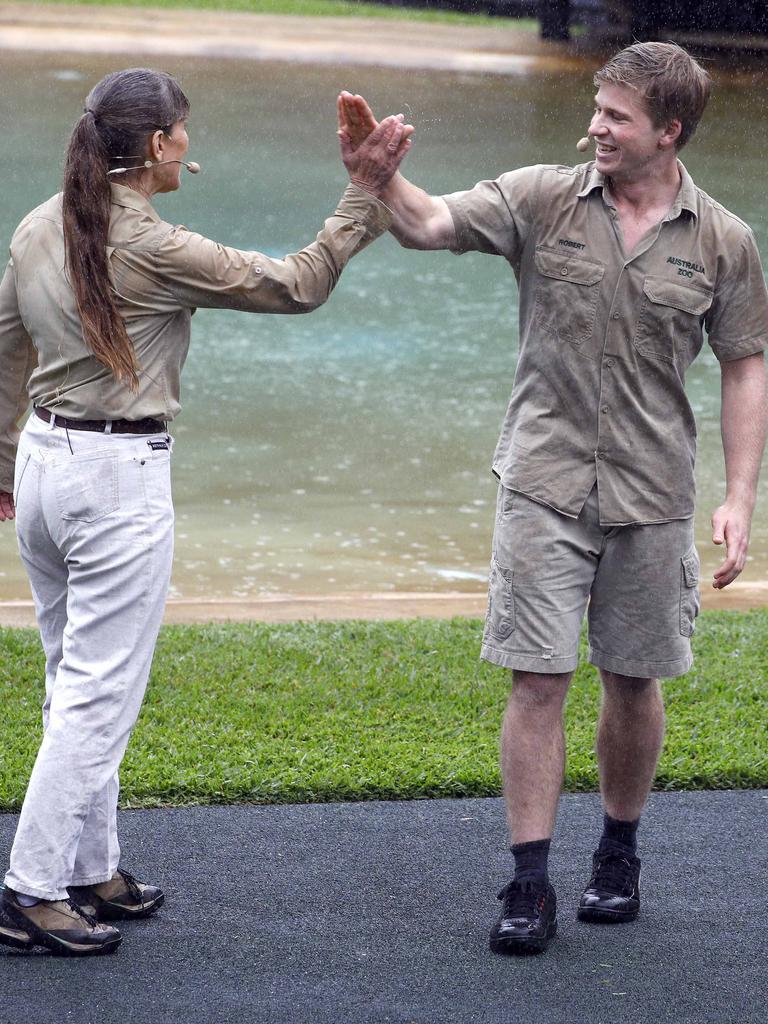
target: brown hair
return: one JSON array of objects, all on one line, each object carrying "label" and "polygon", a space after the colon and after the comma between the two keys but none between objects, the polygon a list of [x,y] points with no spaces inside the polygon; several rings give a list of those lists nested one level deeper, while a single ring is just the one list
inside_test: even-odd
[{"label": "brown hair", "polygon": [[74,127],[65,159],[63,194],[63,225],[66,262],[82,326],[84,341],[95,357],[134,392],[138,387],[138,365],[134,349],[111,289],[107,255],[108,234],[111,208],[110,164],[141,169],[149,135],[159,129],[169,133],[176,122],[187,116],[190,104],[175,79],[166,73],[143,68],[135,68],[108,74],[87,95],[84,113]]},{"label": "brown hair", "polygon": [[674,43],[645,42],[635,44],[622,50],[609,60],[594,76],[594,83],[598,88],[602,84],[625,85],[637,90],[646,102],[649,115],[656,127],[662,127],[677,118],[683,127],[675,146],[682,148],[694,134],[710,95],[711,80],[707,71],[681,47]]}]

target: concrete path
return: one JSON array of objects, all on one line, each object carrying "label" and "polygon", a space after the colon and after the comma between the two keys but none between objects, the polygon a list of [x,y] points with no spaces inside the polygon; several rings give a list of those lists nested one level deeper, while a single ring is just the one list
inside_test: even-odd
[{"label": "concrete path", "polygon": [[[600,813],[596,795],[569,795],[563,799],[552,869],[560,901],[559,934],[544,957],[506,959],[487,952],[487,931],[496,909],[495,893],[509,875],[500,801],[496,799],[262,807],[195,808],[122,813],[124,863],[167,889],[167,904],[155,919],[124,926],[124,943],[115,957],[66,961],[41,953],[0,952],[0,1024],[268,1024],[694,1024],[764,1024],[768,999],[766,967],[765,830],[768,792],[736,793],[654,794],[642,830],[644,911],[633,925],[606,927],[576,923],[573,907],[584,884]],[[0,860],[5,861],[16,817],[0,816]]]}]

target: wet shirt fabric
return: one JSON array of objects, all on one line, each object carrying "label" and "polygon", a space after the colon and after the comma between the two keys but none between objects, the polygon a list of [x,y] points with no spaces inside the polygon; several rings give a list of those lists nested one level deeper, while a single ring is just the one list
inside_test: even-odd
[{"label": "wet shirt fabric", "polygon": [[11,241],[11,257],[0,286],[0,490],[11,491],[19,421],[31,401],[63,417],[88,420],[143,419],[171,420],[179,413],[180,374],[188,352],[191,316],[197,306],[269,313],[305,313],[326,301],[348,260],[390,227],[391,213],[378,199],[350,184],[333,216],[327,219],[315,241],[301,251],[281,259],[228,247],[161,219],[148,200],[125,186],[113,184],[108,254],[112,284],[141,368],[138,394],[133,393],[94,358],[84,343],[74,297],[65,272],[61,194],[53,197],[22,220]]},{"label": "wet shirt fabric", "polygon": [[606,179],[590,163],[573,167],[542,165],[515,170],[466,191],[444,196],[456,227],[455,253],[477,251],[506,257],[519,285],[519,357],[512,394],[492,466],[505,487],[523,494],[576,518],[597,481],[601,525],[650,523],[690,517],[694,513],[696,422],[684,390],[685,373],[702,348],[705,335],[717,359],[724,363],[764,351],[768,334],[768,295],[756,245],[750,228],[700,190],[680,163],[681,187],[668,215],[626,255],[619,222]]}]

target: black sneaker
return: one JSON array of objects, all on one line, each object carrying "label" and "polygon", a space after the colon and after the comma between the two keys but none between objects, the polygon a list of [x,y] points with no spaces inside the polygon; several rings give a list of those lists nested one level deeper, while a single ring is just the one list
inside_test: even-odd
[{"label": "black sneaker", "polygon": [[593,854],[593,869],[591,878],[581,898],[577,914],[579,920],[602,923],[628,922],[637,919],[640,907],[639,883],[641,863],[639,858],[627,852],[623,853],[615,848],[600,848]]},{"label": "black sneaker", "polygon": [[73,900],[51,901],[42,900],[30,907],[23,906],[17,899],[17,894],[12,890],[5,888],[0,895],[0,943],[21,949],[30,950],[35,946],[43,946],[58,956],[77,956],[109,954],[115,952],[121,943],[121,933],[115,928],[100,924],[78,906]]},{"label": "black sneaker", "polygon": [[493,952],[504,954],[526,954],[543,952],[557,931],[555,891],[551,885],[530,881],[517,882],[511,881],[502,889],[497,898],[503,901],[502,915],[490,931],[490,947]]},{"label": "black sneaker", "polygon": [[80,887],[70,887],[69,892],[78,905],[98,921],[135,919],[148,917],[161,907],[166,897],[160,888],[140,882],[128,872],[118,868],[112,878],[106,882]]}]

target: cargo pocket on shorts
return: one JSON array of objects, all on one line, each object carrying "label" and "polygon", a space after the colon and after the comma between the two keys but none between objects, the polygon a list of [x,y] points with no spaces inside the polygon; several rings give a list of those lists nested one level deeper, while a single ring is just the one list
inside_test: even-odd
[{"label": "cargo pocket on shorts", "polygon": [[680,634],[689,637],[693,635],[695,628],[695,620],[698,615],[700,606],[699,581],[700,562],[696,547],[692,547],[681,560],[680,615]]},{"label": "cargo pocket on shorts", "polygon": [[486,636],[504,641],[515,629],[515,618],[513,580],[513,571],[500,566],[494,559],[491,563],[489,582],[489,600],[485,628]]}]

